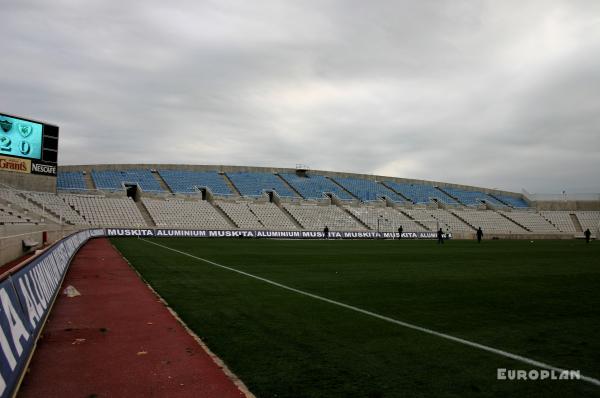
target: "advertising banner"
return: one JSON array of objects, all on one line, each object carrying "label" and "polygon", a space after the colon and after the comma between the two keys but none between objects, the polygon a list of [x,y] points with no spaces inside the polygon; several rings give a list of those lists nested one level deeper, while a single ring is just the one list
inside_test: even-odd
[{"label": "advertising banner", "polygon": [[[324,239],[325,235],[323,231],[276,231],[254,230],[195,230],[173,229],[140,229],[118,228],[106,228],[106,236],[155,237],[184,237],[207,238],[260,238],[283,239]],[[327,238],[330,239],[399,239],[398,232],[353,231],[352,231],[330,231]],[[437,239],[437,232],[402,232],[402,239]],[[451,234],[443,235],[446,239],[451,238]]]},{"label": "advertising banner", "polygon": [[100,229],[79,232],[65,238],[21,269],[0,282],[0,398],[12,396],[21,378],[28,360],[30,356],[53,303],[72,258],[77,251],[89,238],[103,235],[104,231]]},{"label": "advertising banner", "polygon": [[27,159],[14,158],[10,157],[2,156],[0,154],[0,171],[8,171],[24,173],[31,173],[31,160]]}]

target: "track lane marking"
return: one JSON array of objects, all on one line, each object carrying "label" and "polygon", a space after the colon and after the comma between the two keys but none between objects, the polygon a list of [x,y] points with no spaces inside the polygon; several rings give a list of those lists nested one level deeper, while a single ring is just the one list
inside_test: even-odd
[{"label": "track lane marking", "polygon": [[[230,271],[261,281],[274,286],[325,302],[335,305],[407,328],[421,332],[485,351],[543,369],[552,370],[560,373],[565,372],[569,372],[569,370],[557,367],[529,358],[458,337],[402,321],[382,315],[357,307],[334,300],[298,289],[243,271],[208,260],[164,245],[141,238],[140,240],[206,263]],[[580,374],[580,380],[585,381],[589,383],[600,387],[600,380],[598,379]]]}]

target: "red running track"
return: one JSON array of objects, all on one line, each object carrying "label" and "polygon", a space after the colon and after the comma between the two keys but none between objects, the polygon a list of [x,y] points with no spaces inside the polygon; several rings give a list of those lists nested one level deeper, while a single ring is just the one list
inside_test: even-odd
[{"label": "red running track", "polygon": [[[207,397],[213,398],[244,397],[244,394],[174,317],[105,238],[90,240],[79,252],[72,263],[30,365],[30,372],[26,375],[18,396],[29,397]],[[67,285],[73,285],[82,295],[70,298],[61,293]]]}]

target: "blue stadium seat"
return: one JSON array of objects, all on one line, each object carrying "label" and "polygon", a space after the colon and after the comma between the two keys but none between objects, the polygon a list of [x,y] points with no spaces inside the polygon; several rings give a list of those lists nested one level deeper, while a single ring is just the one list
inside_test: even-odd
[{"label": "blue stadium seat", "polygon": [[336,177],[333,179],[359,199],[364,202],[379,201],[382,197],[386,197],[392,201],[398,203],[404,203],[406,202],[402,197],[383,185],[375,181],[371,180],[355,178],[346,178]]},{"label": "blue stadium seat", "polygon": [[257,197],[261,196],[266,191],[272,190],[277,192],[278,195],[282,197],[297,197],[285,184],[279,177],[271,173],[243,172],[233,172],[229,173],[226,173],[241,194],[242,196]]},{"label": "blue stadium seat", "polygon": [[79,171],[71,172],[60,172],[59,170],[57,177],[57,190],[86,190],[86,186],[84,178],[83,172]]},{"label": "blue stadium seat", "polygon": [[386,185],[396,191],[408,198],[414,203],[417,204],[430,203],[431,199],[436,199],[441,202],[449,205],[458,204],[456,200],[432,186],[433,185],[400,183],[393,181],[385,181]]},{"label": "blue stadium seat", "polygon": [[306,199],[319,199],[326,198],[326,193],[334,194],[339,200],[353,200],[354,198],[336,184],[327,178],[321,175],[308,175],[305,177],[301,177],[294,173],[280,173],[280,175]]},{"label": "blue stadium seat", "polygon": [[176,170],[163,170],[158,170],[159,175],[163,178],[165,182],[174,193],[196,193],[198,188],[207,187],[215,196],[230,196],[233,194],[230,188],[227,184],[223,176],[216,171],[198,171]]},{"label": "blue stadium seat", "polygon": [[458,199],[459,201],[468,206],[477,206],[485,202],[500,207],[506,207],[506,205],[489,195],[483,192],[479,191],[469,191],[455,188],[445,187],[443,189],[449,194]]},{"label": "blue stadium seat", "polygon": [[512,207],[517,208],[528,208],[530,207],[524,199],[516,197],[505,195],[495,194],[492,196]]},{"label": "blue stadium seat", "polygon": [[114,191],[124,190],[123,183],[138,184],[143,191],[150,192],[164,192],[157,181],[152,174],[150,170],[144,169],[134,169],[132,170],[116,171],[110,170],[100,171],[92,170],[91,174],[96,187],[101,190]]}]

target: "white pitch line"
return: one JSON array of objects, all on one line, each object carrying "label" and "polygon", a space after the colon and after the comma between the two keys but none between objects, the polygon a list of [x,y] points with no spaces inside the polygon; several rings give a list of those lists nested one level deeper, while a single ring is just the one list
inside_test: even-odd
[{"label": "white pitch line", "polygon": [[[199,260],[217,267],[231,271],[281,288],[290,291],[325,302],[335,305],[385,321],[411,329],[432,335],[495,354],[537,367],[558,372],[569,372],[569,370],[557,367],[532,359],[488,346],[423,327],[398,320],[363,309],[334,300],[284,285],[280,283],[214,262],[164,245],[141,238],[138,238],[143,241],[186,256]],[[585,381],[600,387],[600,380],[580,374],[580,380]]]}]

